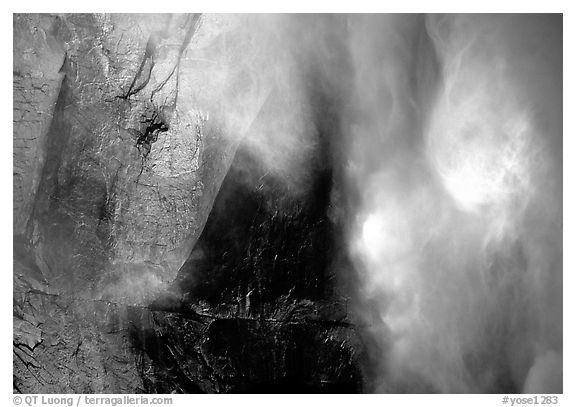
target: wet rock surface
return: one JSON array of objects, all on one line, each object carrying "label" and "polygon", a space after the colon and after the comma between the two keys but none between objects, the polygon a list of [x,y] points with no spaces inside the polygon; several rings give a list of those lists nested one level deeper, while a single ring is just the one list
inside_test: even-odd
[{"label": "wet rock surface", "polygon": [[[23,393],[316,392],[359,392],[363,384],[358,366],[362,345],[347,310],[347,301],[329,263],[338,250],[331,213],[332,174],[330,168],[316,167],[312,183],[296,195],[266,171],[253,167],[247,179],[245,166],[255,166],[242,148],[242,136],[256,120],[269,90],[261,86],[237,86],[250,72],[236,56],[247,45],[233,17],[189,15],[14,15],[14,391]],[[235,107],[218,104],[218,94],[233,92],[236,99],[252,101]]]}]

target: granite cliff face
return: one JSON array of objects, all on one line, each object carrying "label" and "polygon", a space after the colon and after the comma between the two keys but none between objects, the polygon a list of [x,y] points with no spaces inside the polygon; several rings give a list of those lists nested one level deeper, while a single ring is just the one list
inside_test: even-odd
[{"label": "granite cliff face", "polygon": [[[253,76],[254,58],[245,56],[261,45],[246,35],[239,17],[188,15],[73,15],[14,15],[14,390],[20,392],[183,392],[360,391],[362,381],[357,362],[362,347],[347,313],[346,299],[330,267],[330,259],[340,243],[333,240],[331,167],[316,165],[310,183],[297,194],[250,160],[243,136],[255,126],[272,91],[270,82]],[[309,153],[313,158],[321,154],[321,148]]]}]

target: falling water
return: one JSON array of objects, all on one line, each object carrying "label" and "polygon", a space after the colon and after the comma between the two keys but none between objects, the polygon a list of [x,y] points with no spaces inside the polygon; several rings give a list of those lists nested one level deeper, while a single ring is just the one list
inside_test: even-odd
[{"label": "falling water", "polygon": [[[374,385],[377,391],[410,391],[471,392],[500,391],[551,392],[562,391],[562,353],[561,70],[561,19],[547,16],[430,16],[425,18],[425,30],[434,53],[426,59],[414,58],[409,52],[425,53],[418,45],[418,28],[411,18],[393,16],[359,23],[351,45],[357,68],[357,101],[364,113],[363,120],[350,126],[353,147],[348,168],[353,192],[360,196],[359,204],[352,209],[349,247],[361,277],[359,308],[380,351],[375,353],[379,374]],[[432,85],[412,76],[428,71]]]}]

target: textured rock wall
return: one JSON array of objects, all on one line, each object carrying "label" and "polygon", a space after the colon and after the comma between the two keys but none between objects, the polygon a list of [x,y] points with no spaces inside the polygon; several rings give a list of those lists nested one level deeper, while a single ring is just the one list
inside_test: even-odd
[{"label": "textured rock wall", "polygon": [[[266,196],[258,196],[255,208],[243,209],[234,220],[221,209],[213,214],[212,226],[201,239],[212,246],[196,245],[240,142],[259,116],[272,84],[255,75],[259,43],[247,35],[239,16],[159,15],[14,15],[14,390],[22,392],[189,392],[256,391],[318,390],[334,388],[356,392],[361,381],[354,360],[358,341],[342,307],[344,299],[322,285],[333,277],[311,257],[330,220],[319,218],[309,225],[298,208],[310,206],[308,195],[287,205],[275,203],[262,214],[258,205],[268,205]],[[245,246],[233,252],[236,257],[223,264],[201,263],[202,270],[190,269],[201,252],[214,257],[222,248],[212,234],[226,227],[225,222],[237,222],[247,228],[293,228],[303,241],[284,250],[262,238],[248,246],[261,253],[261,260]],[[273,249],[284,253],[283,275],[275,272]],[[259,287],[251,306],[245,303],[255,285]],[[243,216],[257,216],[258,224],[246,225]],[[289,214],[278,223],[277,217],[286,207]],[[257,260],[238,269],[237,262],[249,262],[252,255]],[[246,360],[246,356],[264,352],[260,359]],[[227,191],[239,187],[231,177]],[[239,343],[225,343],[225,338],[239,338]],[[199,276],[209,283],[198,286]],[[200,288],[214,286],[218,293]]]},{"label": "textured rock wall", "polygon": [[45,157],[46,136],[52,117],[63,75],[60,71],[65,55],[64,45],[53,36],[54,21],[53,17],[42,15],[15,15],[14,20],[13,104],[14,137],[13,142],[14,163],[13,180],[13,208],[14,230],[15,234],[22,234],[31,212]]}]

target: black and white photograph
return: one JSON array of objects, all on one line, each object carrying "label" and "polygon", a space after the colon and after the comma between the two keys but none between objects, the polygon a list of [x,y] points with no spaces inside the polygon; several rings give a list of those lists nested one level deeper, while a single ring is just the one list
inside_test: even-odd
[{"label": "black and white photograph", "polygon": [[260,394],[498,394],[495,405],[556,404],[567,387],[563,383],[563,14],[397,13],[14,13],[12,17],[12,226],[13,393],[6,404],[65,405],[67,397],[27,398],[23,395],[85,395],[72,405],[107,404],[95,395],[143,396],[212,393]]}]

